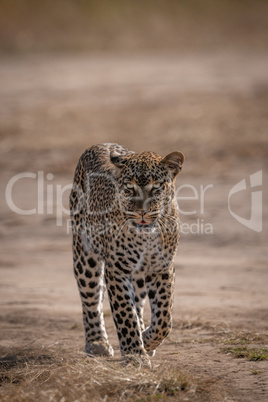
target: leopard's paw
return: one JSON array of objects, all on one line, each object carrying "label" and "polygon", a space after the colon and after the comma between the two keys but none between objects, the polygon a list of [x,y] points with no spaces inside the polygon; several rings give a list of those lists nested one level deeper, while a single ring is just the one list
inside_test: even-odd
[{"label": "leopard's paw", "polygon": [[85,349],[85,353],[93,357],[94,356],[103,356],[110,357],[114,355],[114,352],[112,347],[109,343],[102,341],[94,341],[87,344],[86,343]]},{"label": "leopard's paw", "polygon": [[124,361],[123,365],[126,366],[130,365],[133,366],[139,370],[142,368],[146,368],[151,369],[152,365],[148,355],[146,354],[143,355],[139,354],[128,354],[124,355]]}]

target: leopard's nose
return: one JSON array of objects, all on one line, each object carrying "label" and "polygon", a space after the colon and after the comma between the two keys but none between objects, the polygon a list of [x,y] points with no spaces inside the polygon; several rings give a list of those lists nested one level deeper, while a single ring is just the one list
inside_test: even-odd
[{"label": "leopard's nose", "polygon": [[136,211],[143,217],[145,215],[147,215],[145,214],[149,212],[148,211],[143,209],[141,210]]}]

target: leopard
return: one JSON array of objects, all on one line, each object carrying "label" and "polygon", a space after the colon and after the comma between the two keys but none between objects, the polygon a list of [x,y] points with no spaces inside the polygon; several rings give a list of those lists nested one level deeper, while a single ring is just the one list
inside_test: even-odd
[{"label": "leopard", "polygon": [[[147,151],[139,152],[129,151],[126,147],[113,143],[105,143],[91,146],[81,156],[76,167],[70,198],[70,212],[72,228],[73,260],[73,268],[81,300],[85,339],[85,353],[90,356],[114,356],[114,350],[109,342],[105,327],[103,308],[104,296],[107,290],[113,320],[116,328],[119,344],[119,349],[122,356],[154,356],[156,349],[170,333],[172,325],[172,312],[174,293],[175,274],[174,261],[180,236],[179,208],[175,195],[175,181],[182,168],[185,156],[179,151],[174,151],[163,157],[156,153]],[[148,299],[151,316],[149,325],[145,326],[143,315],[146,298]]]}]

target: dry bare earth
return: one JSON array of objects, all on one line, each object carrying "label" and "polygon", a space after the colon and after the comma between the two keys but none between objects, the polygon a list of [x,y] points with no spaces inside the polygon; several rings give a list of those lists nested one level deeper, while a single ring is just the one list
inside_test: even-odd
[{"label": "dry bare earth", "polygon": [[[1,385],[0,392],[3,400],[67,400],[152,400],[157,399],[255,401],[268,399],[267,341],[267,195],[264,179],[263,190],[263,231],[258,233],[242,226],[229,214],[227,203],[229,190],[239,181],[260,170],[265,177],[267,166],[267,85],[266,76],[267,56],[263,54],[228,54],[195,54],[151,56],[45,56],[7,57],[1,61],[0,74],[2,81],[0,90],[1,174]],[[148,149],[164,154],[175,149],[181,149],[186,155],[185,169],[177,185],[187,184],[196,187],[198,199],[180,200],[182,211],[197,211],[189,215],[182,215],[182,221],[189,226],[200,222],[213,224],[213,234],[183,234],[176,264],[177,276],[174,311],[174,326],[171,335],[158,350],[151,370],[133,366],[123,367],[108,303],[105,304],[105,316],[109,335],[116,352],[113,359],[88,359],[83,354],[83,335],[79,297],[72,274],[70,242],[67,215],[63,219],[62,226],[56,226],[56,213],[61,211],[60,199],[55,196],[71,182],[76,161],[83,150],[91,144],[105,141],[119,142],[137,151]],[[44,214],[23,216],[11,212],[4,195],[7,184],[13,175],[23,172],[37,173],[44,170]],[[37,182],[31,178],[17,181],[13,191],[13,200],[19,208],[30,209],[37,206]],[[250,190],[233,197],[232,208],[238,214],[249,218]],[[200,202],[200,185],[211,185],[205,193],[204,214]],[[185,188],[179,195],[193,195],[193,191]],[[54,198],[46,197],[52,188]],[[246,357],[235,358],[239,351]],[[66,207],[68,186],[64,194]],[[48,181],[47,173],[54,174]]]}]

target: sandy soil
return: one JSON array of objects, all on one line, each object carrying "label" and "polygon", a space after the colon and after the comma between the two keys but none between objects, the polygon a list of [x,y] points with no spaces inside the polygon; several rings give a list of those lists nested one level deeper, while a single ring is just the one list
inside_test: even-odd
[{"label": "sandy soil", "polygon": [[[121,143],[136,151],[147,149],[164,154],[178,148],[186,154],[185,169],[177,181],[179,192],[183,231],[176,263],[176,282],[173,331],[152,360],[155,365],[166,362],[198,377],[215,381],[220,387],[219,400],[238,401],[268,401],[268,360],[253,361],[243,358],[238,359],[226,351],[228,347],[268,348],[267,257],[267,190],[266,183],[267,159],[267,55],[252,52],[243,54],[229,53],[167,55],[113,56],[15,56],[2,59],[0,67],[1,84],[0,91],[1,189],[0,232],[1,240],[0,345],[4,348],[34,344],[52,345],[58,342],[65,346],[83,349],[83,333],[79,295],[72,273],[71,240],[67,213],[62,213],[62,207],[68,208],[67,198],[76,162],[83,150],[92,144],[106,141]],[[249,175],[263,170],[263,195],[262,232],[256,232],[238,223],[228,210],[228,194],[232,187],[244,178],[249,187]],[[230,207],[237,215],[250,219],[250,188],[233,196]],[[13,176],[25,172],[37,175],[18,180],[12,189],[12,199],[16,207],[26,210],[36,208],[40,213],[24,216],[12,211],[5,191]],[[119,357],[118,343],[107,300],[104,309],[108,333],[116,354],[115,358]],[[201,186],[208,186],[203,203]]]}]

